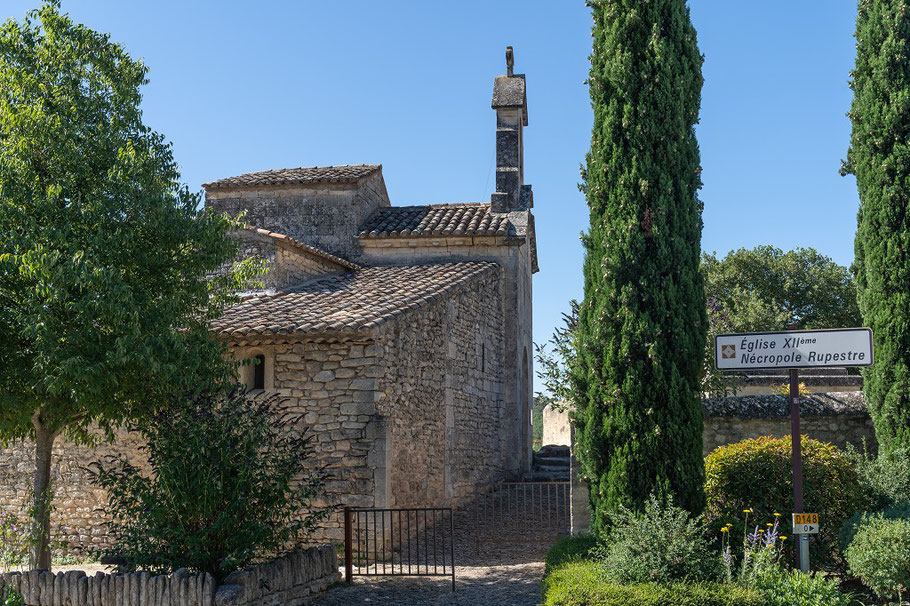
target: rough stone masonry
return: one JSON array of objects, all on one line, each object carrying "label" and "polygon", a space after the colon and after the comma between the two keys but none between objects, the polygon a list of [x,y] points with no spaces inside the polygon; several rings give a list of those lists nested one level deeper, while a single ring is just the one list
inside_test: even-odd
[{"label": "rough stone masonry", "polygon": [[[211,211],[243,216],[249,227],[236,233],[245,255],[259,255],[270,267],[263,285],[213,324],[212,330],[236,359],[259,358],[261,367],[242,366],[239,378],[253,391],[280,393],[315,433],[318,463],[331,475],[323,504],[378,507],[459,505],[488,483],[522,475],[531,462],[532,277],[538,270],[532,189],[524,180],[523,130],[528,124],[526,79],[510,71],[494,79],[492,105],[496,118],[496,189],[490,201],[392,206],[380,164],[279,169],[238,175],[206,184],[206,206]],[[72,551],[108,546],[102,516],[96,511],[105,496],[87,484],[83,466],[112,452],[136,455],[134,438],[127,437],[92,450],[59,442],[53,479],[57,490],[54,537],[70,541]],[[19,443],[0,451],[0,506],[17,511],[26,500],[31,479],[31,446]],[[313,540],[342,539],[340,513]]]}]

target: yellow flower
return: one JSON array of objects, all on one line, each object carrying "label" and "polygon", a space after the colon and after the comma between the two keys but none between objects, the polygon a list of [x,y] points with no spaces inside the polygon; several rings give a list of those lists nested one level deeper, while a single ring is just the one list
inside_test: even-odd
[{"label": "yellow flower", "polygon": [[743,512],[746,513],[750,513],[753,511],[750,509],[744,509]]},{"label": "yellow flower", "polygon": [[773,515],[776,517],[781,517],[781,514],[776,512]]},{"label": "yellow flower", "polygon": [[728,523],[727,522],[726,527],[732,528],[733,526],[733,524],[732,523]]},{"label": "yellow flower", "polygon": [[764,533],[764,530],[762,529],[757,532],[761,533]]},{"label": "yellow flower", "polygon": [[779,537],[782,541],[783,540],[787,539],[787,536],[786,535],[782,535]]},{"label": "yellow flower", "polygon": [[721,528],[721,532],[728,532],[729,530],[729,528],[725,526],[726,527]]},{"label": "yellow flower", "polygon": [[766,526],[771,527],[774,525],[771,523],[766,523]]}]

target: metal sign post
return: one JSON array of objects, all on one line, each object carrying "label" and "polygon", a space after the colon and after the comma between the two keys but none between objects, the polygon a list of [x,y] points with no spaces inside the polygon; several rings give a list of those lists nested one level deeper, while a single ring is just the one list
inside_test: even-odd
[{"label": "metal sign post", "polygon": [[[791,417],[792,473],[794,508],[794,516],[804,513],[803,474],[799,400],[799,368],[856,367],[873,365],[873,336],[870,328],[848,328],[825,330],[798,330],[788,325],[788,330],[758,333],[722,334],[715,337],[715,368],[720,371],[741,371],[761,369],[789,369],[789,393]],[[817,531],[817,519],[815,526],[796,522],[794,517],[794,535],[797,541],[798,564],[801,571],[809,572],[809,534]]]},{"label": "metal sign post", "polygon": [[[801,449],[801,437],[799,395],[799,382],[798,369],[792,367],[789,371],[789,388],[791,415],[792,480],[793,486],[794,503],[793,512],[798,513],[804,513],[803,476]],[[797,563],[801,571],[805,573],[809,571],[809,554],[808,535],[797,534],[795,537],[798,545],[797,556]]]}]

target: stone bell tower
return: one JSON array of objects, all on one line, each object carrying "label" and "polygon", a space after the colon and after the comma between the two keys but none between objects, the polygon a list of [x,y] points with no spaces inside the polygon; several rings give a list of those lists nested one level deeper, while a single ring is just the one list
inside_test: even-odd
[{"label": "stone bell tower", "polygon": [[507,75],[495,76],[492,103],[492,107],[496,112],[496,190],[491,197],[491,211],[496,212],[507,212],[529,209],[529,200],[523,199],[524,174],[523,165],[523,128],[528,125],[528,116],[525,74],[513,74],[514,64],[513,48],[509,46],[506,50]]}]

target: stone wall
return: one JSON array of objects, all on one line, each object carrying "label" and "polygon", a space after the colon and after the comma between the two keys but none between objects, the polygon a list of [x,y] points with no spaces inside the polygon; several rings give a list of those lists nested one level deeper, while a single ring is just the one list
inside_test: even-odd
[{"label": "stone wall", "polygon": [[251,225],[289,236],[349,259],[355,258],[360,252],[356,240],[360,226],[373,211],[382,206],[390,206],[381,170],[355,184],[343,183],[303,184],[276,186],[221,188],[206,192],[206,207],[234,216],[246,210],[244,221]]},{"label": "stone wall", "polygon": [[243,259],[256,256],[264,259],[268,266],[268,272],[261,278],[264,289],[279,289],[299,284],[308,278],[339,272],[343,270],[338,264],[308,252],[285,239],[270,236],[254,230],[239,230],[235,235],[240,241],[239,258]]},{"label": "stone wall", "polygon": [[[313,432],[316,457],[314,464],[324,468],[329,477],[325,496],[315,503],[320,506],[340,504],[363,507],[383,506],[383,478],[385,471],[385,421],[376,415],[376,383],[385,372],[380,356],[382,348],[370,340],[328,343],[306,342],[242,347],[235,350],[235,355],[240,358],[264,354],[266,361],[266,389],[287,396],[286,403]],[[320,541],[343,541],[343,520],[339,511],[325,522],[312,539]]]},{"label": "stone wall", "polygon": [[253,566],[229,575],[218,589],[214,601],[214,606],[301,606],[310,603],[315,596],[323,592],[340,578],[336,553],[333,545],[324,545],[304,550],[298,550],[267,564]]},{"label": "stone wall", "polygon": [[502,386],[503,328],[499,272],[491,272],[458,290],[454,296],[438,300],[388,325],[383,332],[385,375],[379,386],[378,412],[388,418],[388,442],[390,466],[390,506],[422,506],[451,504],[472,495],[479,484],[501,479],[504,475],[501,451],[503,406]]},{"label": "stone wall", "polygon": [[[501,290],[503,317],[503,427],[506,434],[500,444],[501,455],[509,471],[514,477],[530,469],[532,440],[531,416],[533,372],[532,303],[532,275],[531,244],[528,238],[511,238],[496,236],[451,237],[398,237],[361,239],[362,259],[365,263],[399,265],[461,261],[494,261],[502,267],[503,276]],[[517,221],[518,217],[509,217]]]},{"label": "stone wall", "polygon": [[[111,456],[126,456],[131,463],[141,468],[145,466],[144,458],[139,449],[141,443],[136,437],[124,431],[117,431],[113,442],[103,442],[95,447],[74,444],[60,438],[56,441],[53,452],[52,481],[55,489],[54,510],[52,514],[52,536],[55,543],[64,542],[68,553],[82,554],[110,547],[104,517],[99,508],[105,501],[104,491],[91,485],[86,467],[92,462]],[[34,469],[34,445],[28,441],[18,441],[0,447],[0,510],[23,519],[32,498]]]},{"label": "stone wall", "polygon": [[[704,401],[703,451],[706,455],[719,446],[761,436],[787,437],[791,435],[789,402],[787,397],[780,395],[760,395],[709,399]],[[877,446],[873,424],[864,402],[861,391],[806,395],[801,398],[800,412],[802,433],[814,439],[832,443],[841,448],[851,444],[862,449],[864,441],[873,451]]]},{"label": "stone wall", "polygon": [[147,572],[108,574],[101,572],[89,577],[80,571],[54,573],[45,571],[16,572],[3,574],[0,578],[0,586],[12,588],[23,595],[26,606],[264,606],[268,605],[299,606],[306,604],[340,578],[335,550],[331,545],[296,551],[269,563],[255,566],[230,574],[221,586],[217,586],[214,578],[210,574],[190,575],[184,568],[171,575],[152,576]]},{"label": "stone wall", "polygon": [[563,403],[561,408],[557,408],[550,404],[546,405],[543,409],[542,414],[542,445],[571,445],[571,425],[568,412]]}]

